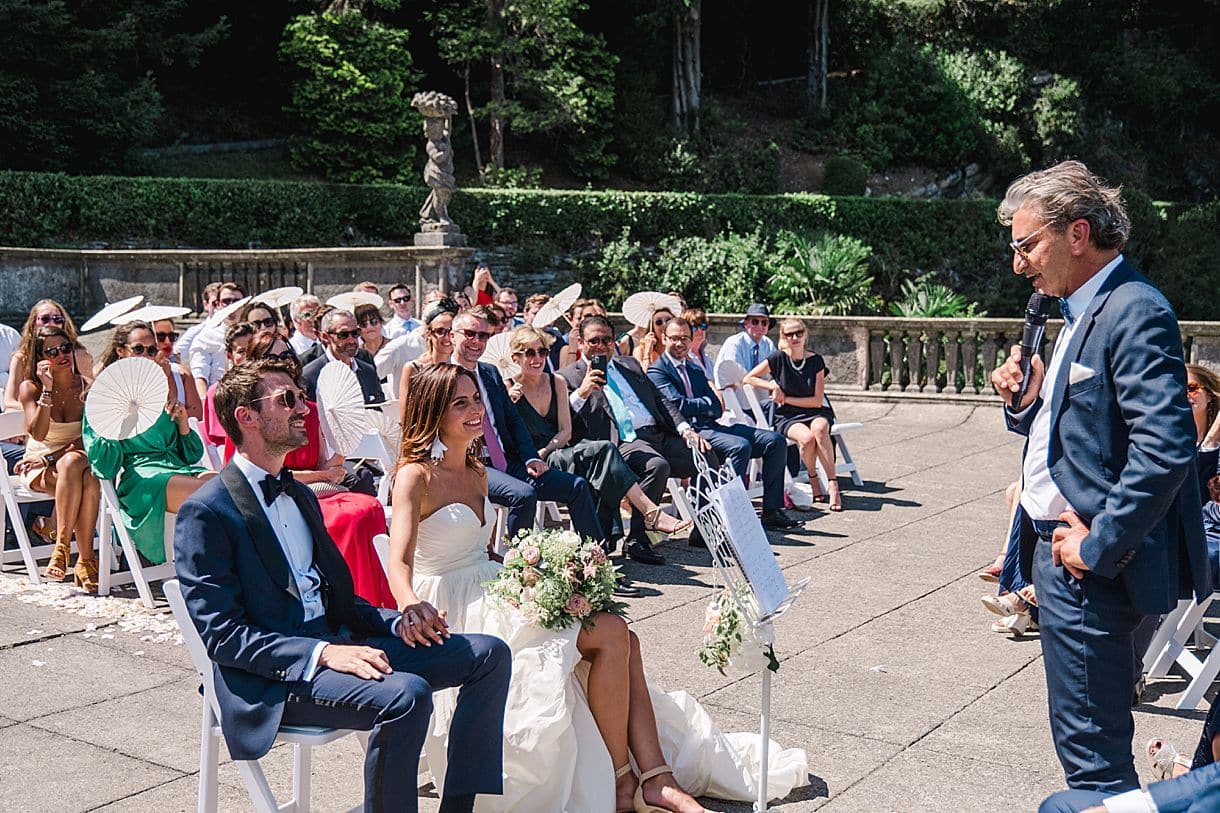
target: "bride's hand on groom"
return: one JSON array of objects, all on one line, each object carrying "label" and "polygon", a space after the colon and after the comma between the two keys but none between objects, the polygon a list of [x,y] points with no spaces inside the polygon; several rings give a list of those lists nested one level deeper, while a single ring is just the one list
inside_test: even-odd
[{"label": "bride's hand on groom", "polygon": [[438,610],[427,602],[422,601],[404,606],[398,632],[406,646],[413,647],[418,643],[430,647],[433,643],[442,644],[450,635],[444,612]]}]

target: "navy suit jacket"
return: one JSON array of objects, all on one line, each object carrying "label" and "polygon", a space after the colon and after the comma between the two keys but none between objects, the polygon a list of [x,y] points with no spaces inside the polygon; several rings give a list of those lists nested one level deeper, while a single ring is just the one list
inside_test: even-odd
[{"label": "navy suit jacket", "polygon": [[693,397],[688,397],[678,368],[668,354],[663,353],[647,372],[648,377],[656,386],[667,400],[671,402],[688,422],[697,429],[717,429],[716,421],[723,415],[723,406],[708,383],[705,372],[697,365],[687,360],[682,363],[689,378]]},{"label": "navy suit jacket", "polygon": [[[381,403],[385,401],[385,396],[374,365],[357,356],[354,360],[356,365],[355,372],[366,404]],[[324,353],[305,366],[302,371],[301,379],[310,400],[317,401],[316,387],[322,369],[332,360]]]},{"label": "navy suit jacket", "polygon": [[[302,680],[319,638],[303,635],[304,611],[288,562],[256,495],[242,472],[232,462],[217,476],[200,487],[179,509],[174,536],[175,567],[187,608],[213,663],[215,689],[221,712],[221,724],[232,758],[239,760],[259,759],[268,752],[276,737],[290,683]],[[351,574],[336,545],[326,531],[316,498],[306,486],[293,482],[292,487],[313,537],[314,563],[320,573],[327,623],[337,633],[340,628],[355,639],[390,635],[398,612],[376,608],[355,594]]]},{"label": "navy suit jacket", "polygon": [[[657,429],[677,435],[677,426],[683,421],[683,417],[647,376],[638,362],[632,356],[611,356],[609,361],[628,383],[653,417]],[[588,439],[619,442],[618,431],[606,396],[600,390],[591,394],[579,411],[573,411],[573,441]],[[588,361],[583,357],[558,371],[568,384],[570,393],[576,391],[582,383],[588,368]]]},{"label": "navy suit jacket", "polygon": [[1220,809],[1220,763],[1212,763],[1193,770],[1178,778],[1150,784],[1147,789],[1157,807],[1158,813],[1212,813]]},{"label": "navy suit jacket", "polygon": [[[1122,581],[1134,609],[1145,614],[1165,614],[1192,591],[1199,599],[1211,593],[1195,468],[1195,427],[1185,392],[1186,375],[1179,326],[1171,307],[1160,292],[1126,260],[1113,270],[1078,323],[1065,351],[1049,402],[1044,392],[1018,421],[1006,407],[1008,428],[1026,436],[1039,409],[1052,409],[1048,464],[1053,481],[1090,530],[1079,552],[1094,575]],[[1024,510],[1018,508],[1012,530],[1020,542],[1022,574],[1029,580],[1037,536]],[[1070,384],[1069,370],[1073,362],[1097,371],[1091,376]]]},{"label": "navy suit jacket", "polygon": [[487,398],[486,409],[490,410],[493,423],[510,467],[514,476],[523,477],[525,463],[539,456],[525,424],[508,394],[503,378],[495,365],[478,362],[477,371]]}]

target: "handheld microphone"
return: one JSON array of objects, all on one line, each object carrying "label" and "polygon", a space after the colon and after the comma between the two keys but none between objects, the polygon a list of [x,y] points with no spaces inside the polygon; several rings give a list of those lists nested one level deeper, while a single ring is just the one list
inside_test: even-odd
[{"label": "handheld microphone", "polygon": [[1011,409],[1018,410],[1027,393],[1029,382],[1032,357],[1040,351],[1053,297],[1035,292],[1029,298],[1026,309],[1024,326],[1020,344],[1021,356],[1020,367],[1023,377],[1018,391],[1012,395]]}]

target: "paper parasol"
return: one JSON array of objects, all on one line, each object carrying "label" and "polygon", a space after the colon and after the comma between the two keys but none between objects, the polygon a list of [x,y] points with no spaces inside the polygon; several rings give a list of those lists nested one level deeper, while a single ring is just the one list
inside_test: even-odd
[{"label": "paper parasol", "polygon": [[494,365],[498,368],[502,376],[506,379],[514,378],[520,375],[521,371],[520,366],[513,361],[510,346],[511,333],[501,333],[490,337],[486,344],[484,354],[480,357],[480,361]]},{"label": "paper parasol", "polygon": [[651,323],[654,312],[660,309],[667,309],[676,317],[681,315],[683,310],[681,302],[675,297],[668,294],[651,291],[634,293],[623,302],[622,311],[627,320],[639,327],[651,327]]},{"label": "paper parasol", "polygon": [[382,297],[374,293],[362,291],[351,291],[336,295],[327,300],[326,304],[339,309],[354,312],[358,306],[368,304],[381,308],[385,302]]},{"label": "paper parasol", "polygon": [[346,457],[352,454],[372,427],[366,413],[362,390],[355,374],[346,364],[338,361],[331,361],[322,368],[317,381],[317,400],[320,418],[324,421],[330,432],[330,440],[336,452]]},{"label": "paper parasol", "polygon": [[580,297],[582,288],[580,283],[574,283],[559,292],[552,297],[539,309],[531,323],[533,327],[541,330],[554,322],[566,313]]},{"label": "paper parasol", "polygon": [[160,320],[171,320],[182,316],[190,312],[190,308],[186,307],[154,305],[148,305],[125,313],[111,320],[111,324],[118,325],[133,321],[140,320],[151,324]]},{"label": "paper parasol", "polygon": [[290,304],[304,293],[303,289],[297,286],[283,286],[253,296],[253,300],[274,308],[279,308]]},{"label": "paper parasol", "polygon": [[250,301],[250,297],[246,296],[214,312],[208,319],[206,323],[208,327],[216,327],[221,325],[232,315],[240,310],[246,303]]},{"label": "paper parasol", "polygon": [[[385,402],[375,405],[367,405],[365,413],[373,431],[377,432],[381,437],[386,449],[392,457],[397,457],[401,441],[401,427],[397,402]],[[380,405],[381,409],[367,408]]]},{"label": "paper parasol", "polygon": [[78,332],[85,333],[102,327],[112,323],[111,320],[135,308],[142,303],[144,299],[143,295],[138,295],[108,304],[81,325]]},{"label": "paper parasol", "polygon": [[164,412],[169,396],[168,380],[161,366],[150,359],[139,357],[122,358],[108,366],[96,377],[85,400],[85,416],[93,430],[100,436],[112,440],[123,440],[135,437],[148,430]]}]

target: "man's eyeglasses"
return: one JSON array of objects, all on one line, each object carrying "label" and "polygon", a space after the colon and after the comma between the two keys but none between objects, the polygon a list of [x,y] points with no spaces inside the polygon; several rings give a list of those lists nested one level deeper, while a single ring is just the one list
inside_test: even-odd
[{"label": "man's eyeglasses", "polygon": [[127,345],[128,350],[136,356],[143,355],[154,356],[158,353],[158,349],[155,344],[146,346],[142,344],[137,343]]},{"label": "man's eyeglasses", "polygon": [[295,318],[301,320],[312,320],[314,316],[314,312],[310,311],[303,311],[305,312],[298,313]]},{"label": "man's eyeglasses", "polygon": [[62,315],[56,314],[43,314],[37,317],[36,322],[43,325],[48,325],[52,324],[61,326],[65,324],[65,319]]},{"label": "man's eyeglasses", "polygon": [[765,317],[752,317],[746,319],[745,322],[747,325],[758,326],[769,326],[770,320]]},{"label": "man's eyeglasses", "polygon": [[1204,389],[1201,384],[1197,382],[1188,382],[1186,386],[1186,390],[1189,395],[1194,395],[1198,393]]},{"label": "man's eyeglasses", "polygon": [[474,340],[480,342],[486,342],[492,334],[487,331],[478,331],[465,329],[455,331],[465,336],[469,340]]},{"label": "man's eyeglasses", "polygon": [[583,343],[593,346],[608,346],[613,344],[613,338],[609,336],[592,336],[582,338]]},{"label": "man's eyeglasses", "polygon": [[546,350],[541,348],[531,348],[516,352],[516,355],[521,355],[528,359],[541,358],[546,358],[548,354]]},{"label": "man's eyeglasses", "polygon": [[412,297],[409,295],[405,296],[399,297],[393,297],[390,301],[395,304],[406,304],[412,301]]},{"label": "man's eyeglasses", "polygon": [[666,335],[665,337],[667,341],[679,344],[689,343],[691,340],[691,336],[683,334],[684,335]]},{"label": "man's eyeglasses", "polygon": [[52,347],[45,347],[42,351],[42,355],[48,358],[53,359],[57,358],[61,353],[68,356],[72,351],[70,344],[62,344]]},{"label": "man's eyeglasses", "polygon": [[359,329],[353,329],[349,330],[327,331],[331,336],[341,341],[345,341],[359,337],[360,333]]},{"label": "man's eyeglasses", "polygon": [[289,388],[253,399],[254,403],[263,400],[273,399],[282,406],[290,410],[295,409],[299,401],[302,405],[307,405],[307,401],[306,394],[302,391]]},{"label": "man's eyeglasses", "polygon": [[358,324],[362,327],[378,326],[382,324],[382,319],[378,316],[370,316],[363,319],[359,320]]},{"label": "man's eyeglasses", "polygon": [[263,319],[249,319],[248,323],[256,329],[272,329],[277,325],[276,320],[272,317],[268,317]]},{"label": "man's eyeglasses", "polygon": [[1013,240],[1009,242],[1009,246],[1014,253],[1022,257],[1025,262],[1029,264],[1030,258],[1026,246],[1030,240],[1052,224],[1048,222],[1033,232],[1018,240]]},{"label": "man's eyeglasses", "polygon": [[802,329],[798,331],[786,332],[783,333],[783,337],[788,340],[795,340],[801,338],[805,335],[806,331]]},{"label": "man's eyeglasses", "polygon": [[167,342],[176,342],[179,337],[179,332],[157,332],[155,335],[158,343]]}]

